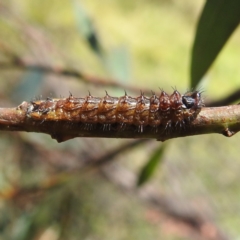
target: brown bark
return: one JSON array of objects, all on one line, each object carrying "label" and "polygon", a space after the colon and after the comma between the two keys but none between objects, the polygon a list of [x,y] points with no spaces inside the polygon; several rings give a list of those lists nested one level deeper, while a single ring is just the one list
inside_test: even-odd
[{"label": "brown bark", "polygon": [[0,108],[0,130],[9,131],[16,131],[37,132],[49,134],[52,138],[57,140],[59,143],[75,137],[89,137],[112,138],[133,138],[137,139],[142,138],[156,139],[160,141],[164,141],[173,138],[189,136],[202,134],[217,133],[230,137],[240,130],[240,105],[234,105],[222,107],[203,108],[195,120],[188,124],[186,124],[182,127],[172,127],[168,129],[164,129],[164,126],[160,126],[157,132],[150,127],[146,127],[143,132],[138,132],[135,126],[131,126],[121,130],[116,130],[104,131],[101,125],[98,125],[92,130],[85,129],[81,123],[75,123],[58,119],[50,121],[39,120],[35,120],[29,117],[27,113],[27,110],[30,105],[28,102],[24,102],[16,108]]}]

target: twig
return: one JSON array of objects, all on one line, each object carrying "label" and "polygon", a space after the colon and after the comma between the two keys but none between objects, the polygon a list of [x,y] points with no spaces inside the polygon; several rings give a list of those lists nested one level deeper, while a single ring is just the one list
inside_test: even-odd
[{"label": "twig", "polygon": [[[32,62],[26,61],[13,53],[9,49],[9,48],[4,45],[0,41],[0,48],[11,60],[8,62],[0,62],[0,69],[3,70],[11,69],[32,70],[39,71],[43,72],[47,74],[52,74],[61,75],[67,77],[73,77],[79,79],[83,82],[87,84],[91,84],[97,86],[102,86],[119,88],[124,89],[137,93],[139,93],[139,88],[119,83],[120,82],[115,79],[103,78],[87,74],[78,70],[69,69],[63,68],[59,66],[54,66],[35,64]],[[206,102],[206,106],[210,107],[214,107],[225,106],[236,101],[240,99],[240,88],[224,98],[216,101],[211,101]],[[141,88],[143,92],[147,94],[152,93],[149,90]]]},{"label": "twig", "polygon": [[[47,74],[52,74],[61,75],[67,77],[73,77],[78,79],[85,83],[92,84],[96,86],[103,86],[112,87],[130,90],[130,91],[134,92],[139,93],[139,88],[119,83],[120,82],[115,79],[108,79],[95,76],[89,75],[78,70],[69,69],[65,69],[57,66],[53,67],[46,65],[41,65],[28,62],[15,55],[11,55],[11,61],[7,62],[0,62],[0,69],[3,70],[11,69],[32,70],[39,71],[43,72]],[[149,90],[145,90],[141,89],[147,94],[151,92]]]},{"label": "twig", "polygon": [[28,102],[24,102],[16,108],[0,108],[0,130],[11,131],[39,132],[48,134],[59,142],[62,142],[77,137],[89,137],[112,138],[129,138],[140,139],[147,138],[156,139],[160,141],[164,141],[173,138],[202,134],[217,133],[230,137],[240,130],[240,105],[234,105],[223,107],[207,108],[203,108],[195,120],[181,128],[173,127],[169,130],[165,131],[164,126],[160,126],[157,132],[147,125],[143,132],[138,132],[134,126],[127,127],[126,129],[120,130],[113,129],[109,131],[104,131],[101,125],[97,125],[93,130],[86,129],[78,122],[61,121],[61,119],[57,118],[50,121],[45,121],[44,118],[40,120],[35,120],[29,117],[27,112],[30,105]]},{"label": "twig", "polygon": [[90,161],[87,161],[84,167],[88,168],[86,169],[98,168],[103,166],[110,162],[112,162],[115,157],[120,154],[128,150],[132,150],[133,148],[138,147],[142,144],[147,142],[149,140],[147,139],[139,139],[130,143],[125,144],[110,151],[109,151],[104,155],[97,159],[90,159]]}]

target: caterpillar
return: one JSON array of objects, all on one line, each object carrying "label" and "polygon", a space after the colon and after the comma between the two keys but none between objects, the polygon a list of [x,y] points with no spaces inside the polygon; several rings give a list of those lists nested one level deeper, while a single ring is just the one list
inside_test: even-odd
[{"label": "caterpillar", "polygon": [[106,95],[102,98],[98,97],[94,97],[90,94],[84,98],[80,98],[74,97],[71,93],[68,98],[62,98],[58,99],[48,98],[45,100],[40,100],[32,101],[27,111],[27,116],[35,120],[44,121],[62,121],[82,123],[86,129],[91,130],[95,124],[101,124],[104,130],[111,130],[113,126],[117,126],[117,129],[121,129],[129,125],[133,125],[137,127],[138,132],[144,132],[144,127],[149,126],[157,130],[160,125],[165,129],[170,129],[176,127],[184,127],[192,122],[196,118],[204,104],[200,91],[189,91],[182,95],[176,90],[169,96],[165,91],[161,90],[159,97],[153,91],[151,97],[147,97],[141,92],[140,96],[135,98],[130,96],[125,92],[125,95],[121,97],[112,97],[106,91]]}]

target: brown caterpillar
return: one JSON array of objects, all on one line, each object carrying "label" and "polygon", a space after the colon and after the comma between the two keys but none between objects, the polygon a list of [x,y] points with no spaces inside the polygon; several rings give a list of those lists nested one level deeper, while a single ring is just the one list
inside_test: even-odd
[{"label": "brown caterpillar", "polygon": [[157,130],[160,125],[165,129],[185,126],[189,124],[196,118],[204,104],[199,91],[189,91],[182,95],[176,90],[170,95],[162,90],[160,95],[156,96],[154,92],[150,98],[145,97],[143,93],[138,97],[134,98],[125,94],[123,97],[110,97],[107,92],[104,98],[94,97],[90,94],[84,98],[77,98],[72,96],[72,93],[68,98],[58,99],[51,99],[32,101],[27,112],[27,116],[35,120],[44,121],[63,121],[83,123],[86,129],[92,129],[95,124],[102,124],[104,130],[106,129],[110,130],[112,127],[117,125],[120,129],[128,125],[133,125],[137,126],[139,132],[143,132],[145,126],[150,126]]}]

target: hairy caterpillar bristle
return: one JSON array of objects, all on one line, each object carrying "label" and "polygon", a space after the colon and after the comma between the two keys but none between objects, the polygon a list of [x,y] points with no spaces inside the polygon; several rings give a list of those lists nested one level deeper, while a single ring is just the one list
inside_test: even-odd
[{"label": "hairy caterpillar bristle", "polygon": [[61,99],[48,98],[45,100],[38,100],[32,101],[28,109],[27,114],[31,119],[42,121],[59,121],[78,122],[83,124],[85,130],[93,130],[95,124],[101,124],[103,130],[111,131],[113,125],[117,125],[117,129],[123,129],[129,125],[134,125],[137,127],[137,131],[142,132],[146,126],[150,126],[156,129],[161,126],[165,129],[170,129],[174,127],[178,127],[183,128],[196,118],[204,104],[201,96],[201,92],[197,91],[189,91],[182,95],[174,88],[174,92],[169,96],[163,89],[158,97],[153,91],[151,97],[146,97],[142,91],[141,92],[140,96],[135,98],[128,95],[126,91],[124,96],[120,97],[113,97],[109,95],[107,91],[104,97],[93,97],[90,93],[84,98],[79,98],[75,97],[70,93],[69,98],[59,98]]}]

